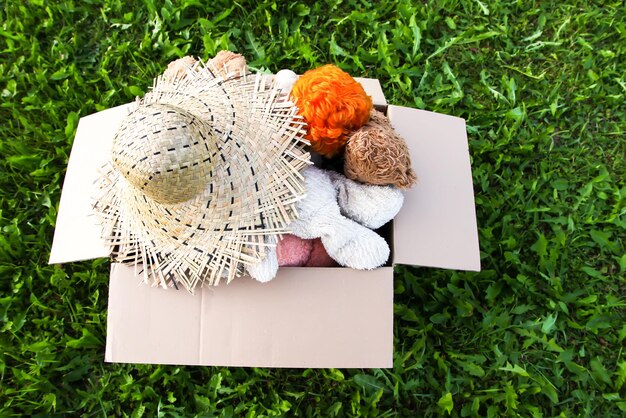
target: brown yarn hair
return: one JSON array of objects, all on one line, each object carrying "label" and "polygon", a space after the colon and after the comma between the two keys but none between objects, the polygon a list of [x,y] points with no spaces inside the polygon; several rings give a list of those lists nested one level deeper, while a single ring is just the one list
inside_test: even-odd
[{"label": "brown yarn hair", "polygon": [[245,57],[239,54],[226,50],[222,50],[217,53],[214,58],[210,59],[207,63],[207,66],[216,69],[220,76],[227,77],[234,73],[239,75],[247,70],[247,63]]},{"label": "brown yarn hair", "polygon": [[405,141],[396,133],[387,117],[379,111],[371,110],[369,122],[350,135],[345,150],[344,172],[347,178],[365,183],[379,185],[393,185],[400,188],[409,188],[416,182],[417,177],[411,166],[409,149]]},{"label": "brown yarn hair", "polygon": [[[222,50],[216,54],[213,58],[209,59],[205,67],[215,72],[215,75],[227,78],[234,75],[239,75],[243,72],[247,72],[247,64],[245,59],[242,55],[226,50]],[[183,79],[188,68],[197,68],[198,64],[198,60],[191,56],[185,56],[169,63],[163,75],[166,80]]]},{"label": "brown yarn hair", "polygon": [[194,57],[190,56],[185,56],[169,63],[168,66],[163,75],[165,79],[170,81],[175,79],[184,77],[186,70],[196,65],[197,61]]}]

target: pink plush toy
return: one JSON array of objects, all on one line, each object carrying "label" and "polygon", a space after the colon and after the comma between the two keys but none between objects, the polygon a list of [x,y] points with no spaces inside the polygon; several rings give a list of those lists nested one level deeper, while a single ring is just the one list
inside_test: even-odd
[{"label": "pink plush toy", "polygon": [[290,234],[283,235],[283,239],[278,242],[276,248],[278,263],[279,267],[286,266],[325,267],[334,267],[338,265],[327,253],[320,239],[303,239]]}]

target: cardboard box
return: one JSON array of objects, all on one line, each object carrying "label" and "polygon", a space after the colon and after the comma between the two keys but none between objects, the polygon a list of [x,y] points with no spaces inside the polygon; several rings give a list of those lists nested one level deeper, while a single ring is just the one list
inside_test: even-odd
[{"label": "cardboard box", "polygon": [[[336,367],[348,368],[393,367],[393,267],[385,267],[372,271],[358,271],[345,268],[281,268],[276,278],[265,285],[246,277],[235,279],[231,284],[202,289],[195,294],[140,285],[135,268],[113,263],[111,269],[105,361],[113,362],[272,367]],[[477,271],[481,269],[469,153],[464,119],[387,104],[378,80],[358,79],[373,98],[376,106],[386,111],[396,131],[407,140],[419,183],[405,194],[405,205],[394,220],[391,239],[393,263]],[[49,263],[60,263],[108,256],[109,250],[100,238],[100,227],[92,210],[92,198],[99,169],[109,157],[111,141],[120,122],[128,111],[128,104],[81,118],[68,165]]]}]

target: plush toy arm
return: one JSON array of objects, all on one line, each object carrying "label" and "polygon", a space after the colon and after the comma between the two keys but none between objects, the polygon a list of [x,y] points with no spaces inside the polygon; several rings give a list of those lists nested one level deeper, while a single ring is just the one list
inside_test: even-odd
[{"label": "plush toy arm", "polygon": [[395,217],[403,205],[404,199],[402,192],[397,188],[393,186],[382,186],[358,183],[345,177],[341,174],[331,171],[330,176],[334,186],[337,191],[337,200],[342,214],[347,217],[371,229],[377,229]]},{"label": "plush toy arm", "polygon": [[263,283],[269,282],[271,280],[275,277],[278,271],[278,263],[277,256],[276,247],[271,247],[266,250],[266,255],[264,259],[256,264],[252,264],[247,267],[247,271],[250,276],[256,280]]},{"label": "plush toy arm", "polygon": [[321,215],[322,216],[301,218],[291,224],[291,230],[292,234],[299,238],[310,240],[311,239],[319,238],[325,235],[333,234],[336,228],[336,219]]},{"label": "plush toy arm", "polygon": [[369,270],[382,266],[388,259],[390,254],[390,250],[388,245],[384,239],[373,231],[362,226],[344,217],[345,222],[338,222],[335,227],[334,233],[322,235],[321,240],[328,254],[336,261],[343,266],[361,270]]},{"label": "plush toy arm", "polygon": [[304,171],[305,186],[307,193],[306,197],[297,203],[298,219],[290,224],[291,229],[293,234],[304,239],[311,239],[318,238],[324,235],[333,233],[334,228],[337,217],[341,217],[338,205],[336,199],[336,192],[327,171],[314,167],[309,167]]}]

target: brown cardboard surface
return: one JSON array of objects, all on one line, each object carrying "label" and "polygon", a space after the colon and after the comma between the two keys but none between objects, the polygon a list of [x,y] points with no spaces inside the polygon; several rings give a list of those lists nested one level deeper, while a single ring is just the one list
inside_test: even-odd
[{"label": "brown cardboard surface", "polygon": [[195,296],[182,290],[154,288],[138,284],[132,267],[113,263],[110,284],[106,351],[105,360],[111,362],[270,367],[392,367],[393,346],[393,270],[389,267],[367,272],[338,268],[281,268],[277,277],[265,285],[248,278],[238,278],[228,285],[200,289]]},{"label": "brown cardboard surface", "polygon": [[477,271],[481,269],[471,168],[464,119],[436,113],[391,105],[387,108],[388,115],[396,131],[406,140],[409,147],[413,166],[418,175],[418,184],[405,193],[405,202],[400,212],[394,219],[394,263]]},{"label": "brown cardboard surface", "polygon": [[129,105],[123,105],[81,118],[79,122],[66,173],[63,186],[49,261],[51,264],[105,257],[109,256],[110,250],[101,238],[101,228],[92,211],[92,203],[95,183],[99,177],[99,170],[109,158],[112,139],[122,118],[127,114]]}]

